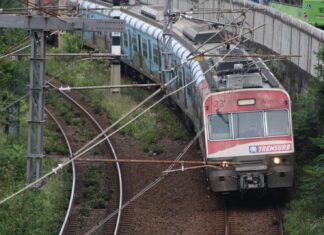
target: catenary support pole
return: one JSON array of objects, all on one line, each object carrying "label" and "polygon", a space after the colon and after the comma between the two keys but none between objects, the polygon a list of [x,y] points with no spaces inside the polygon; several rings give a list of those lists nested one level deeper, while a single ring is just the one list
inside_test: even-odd
[{"label": "catenary support pole", "polygon": [[28,136],[27,159],[27,184],[31,183],[33,179],[34,172],[36,172],[36,178],[40,178],[42,174],[43,145],[43,137],[44,115],[45,100],[44,96],[45,74],[45,59],[46,43],[45,32],[41,30],[31,30],[32,43],[31,48],[31,57],[30,86],[29,105]]},{"label": "catenary support pole", "polygon": [[173,35],[172,18],[173,14],[172,7],[173,0],[165,0],[164,15],[163,33],[162,38],[162,70],[164,78],[164,83],[168,81],[172,78],[172,74],[173,70],[172,65],[172,58],[173,54],[172,47],[172,39]]},{"label": "catenary support pole", "polygon": [[[112,86],[116,85],[116,86],[121,84],[120,65],[121,45],[121,33],[119,32],[113,32],[111,33],[112,39],[112,54],[118,55],[112,60],[111,69],[111,84]],[[119,20],[121,12],[120,11],[120,1],[118,0],[113,0],[113,11],[111,15],[113,18]],[[120,88],[114,88],[110,91],[113,93],[118,93],[120,92]]]},{"label": "catenary support pole", "polygon": [[[32,41],[31,46],[31,66],[30,79],[29,106],[28,129],[27,163],[27,173],[26,180],[27,184],[31,183],[35,174],[37,179],[41,178],[42,172],[43,146],[44,105],[45,64],[46,52],[46,40],[45,35],[50,31],[56,30],[75,31],[98,32],[96,31],[107,32],[122,32],[125,28],[125,21],[113,19],[95,19],[75,18],[71,17],[62,19],[56,17],[36,15],[24,15],[0,14],[0,28],[13,28],[30,30],[31,37]],[[40,184],[34,186],[39,188]]]}]

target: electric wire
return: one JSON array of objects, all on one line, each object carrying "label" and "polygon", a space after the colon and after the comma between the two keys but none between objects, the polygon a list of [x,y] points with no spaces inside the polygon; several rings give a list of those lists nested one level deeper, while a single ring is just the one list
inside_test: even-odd
[{"label": "electric wire", "polygon": [[[100,140],[99,141],[88,148],[88,146],[95,142],[99,139],[106,133],[131,114],[132,113],[134,112],[145,103],[152,98],[157,94],[158,94],[161,89],[161,88],[155,92],[148,97],[143,101],[133,108],[123,116],[110,126],[107,128],[93,139],[86,144],[74,154],[77,156],[82,155],[89,151],[90,150],[104,141],[104,139]],[[136,120],[141,116],[151,109],[164,100],[168,97],[176,93],[190,85],[194,83],[199,78],[196,78],[191,81],[185,85],[165,95],[146,109],[133,118],[117,129],[108,135],[108,137],[109,137],[116,133],[128,125],[132,122]],[[225,54],[223,58],[221,60],[223,59],[233,51],[239,44],[239,41],[229,52]],[[166,85],[170,84],[178,78],[178,74],[167,83],[166,84]],[[204,75],[211,71],[217,64],[214,64],[216,65],[210,67],[207,71],[204,72]]]},{"label": "electric wire", "polygon": [[[188,59],[191,59],[197,57],[202,56],[206,53],[213,50],[223,46],[226,44],[227,44],[247,34],[250,34],[250,32],[243,33],[243,29],[240,34],[227,40],[226,41],[215,46],[210,48],[209,49],[204,51],[199,54],[195,55],[191,55],[193,56],[190,58]],[[265,25],[262,25],[258,27],[252,30],[254,31],[264,26]],[[240,44],[240,41],[239,42]]]},{"label": "electric wire", "polygon": [[12,52],[14,50],[18,49],[19,47],[24,45],[25,44],[30,43],[30,36],[26,36],[26,37],[20,40],[20,42],[10,47],[5,49],[4,54],[6,54]]},{"label": "electric wire", "polygon": [[[57,165],[57,167],[52,169],[52,170],[41,177],[12,194],[6,197],[0,201],[0,205],[30,188],[37,185],[50,176],[57,173],[61,169],[69,164],[93,148],[97,146],[111,136],[116,133],[129,124],[137,119],[158,103],[155,103],[149,107],[133,118],[115,131],[111,133],[102,139],[95,143],[89,147],[88,146],[97,140],[104,135],[113,127],[123,120],[133,112],[137,110],[141,106],[160,92],[163,88],[160,88],[135,107],[125,114],[118,120],[113,124],[98,135],[92,140],[90,141],[79,150],[75,153],[74,157],[62,163]],[[170,93],[167,95],[169,96],[183,89],[194,82],[198,79],[193,79],[192,81],[184,86],[177,89],[177,90]],[[168,81],[165,86],[172,84],[179,76],[175,76],[175,77]],[[225,54],[223,58],[224,58],[233,50],[237,47],[239,43],[232,48],[229,52]],[[215,67],[216,64],[203,73],[205,74]],[[167,97],[165,96],[160,99],[160,101],[164,100]]]},{"label": "electric wire", "polygon": [[13,102],[9,104],[4,107],[0,108],[0,112],[4,112],[5,111],[12,106],[17,103],[26,98],[29,94],[29,92],[27,92],[27,93],[19,98]]},{"label": "electric wire", "polygon": [[[188,57],[195,53],[196,52],[204,46],[211,40],[214,38],[224,30],[238,19],[244,14],[242,12],[239,16],[234,19],[233,20],[232,22],[224,27],[219,31],[215,34],[214,34],[211,36],[201,45],[189,54]],[[249,9],[246,10],[249,11],[250,7]]]},{"label": "electric wire", "polygon": [[[74,161],[70,164],[72,164],[72,185],[71,187],[70,198],[67,210],[66,209],[66,214],[64,219],[63,224],[59,233],[59,235],[62,235],[63,233],[68,220],[74,199],[75,190],[76,186],[76,176],[75,163]],[[73,157],[73,152],[69,141],[65,133],[63,128],[53,114],[46,108],[45,109],[45,110],[50,116],[56,124],[60,130],[64,138],[68,148],[69,152],[69,158]]]},{"label": "electric wire", "polygon": [[[125,203],[123,205],[120,209],[116,210],[105,218],[104,219],[99,221],[98,224],[84,234],[89,235],[96,231],[99,228],[108,221],[120,211],[118,210],[122,210],[146,193],[148,191],[154,187],[164,179],[168,174],[168,172],[163,171],[160,176],[146,186]],[[176,158],[175,161],[179,161],[189,149],[202,133],[204,129],[203,127],[195,136],[185,147]],[[175,166],[174,162],[173,164],[170,164],[166,171],[170,171]]]},{"label": "electric wire", "polygon": [[[21,48],[14,51],[8,53],[4,55],[1,55],[0,58],[1,59],[17,53],[18,52],[22,51],[22,50],[26,49],[32,45],[30,44],[25,46],[24,46]],[[54,32],[50,34],[47,36],[46,37],[47,39],[50,35],[51,36],[58,33],[60,31],[54,31]],[[25,44],[24,42],[22,45]]]}]

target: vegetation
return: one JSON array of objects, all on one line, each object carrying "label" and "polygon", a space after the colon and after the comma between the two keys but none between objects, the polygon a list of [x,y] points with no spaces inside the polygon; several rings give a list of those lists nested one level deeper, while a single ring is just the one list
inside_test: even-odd
[{"label": "vegetation", "polygon": [[69,153],[66,144],[62,138],[60,131],[55,123],[49,119],[47,120],[46,121],[46,127],[44,130],[44,141],[43,146],[45,154],[56,153],[62,155],[68,155]]},{"label": "vegetation", "polygon": [[297,169],[299,177],[298,180],[298,189],[296,199],[291,202],[289,212],[286,217],[285,227],[287,234],[300,235],[310,234],[311,235],[323,234],[324,228],[324,141],[324,80],[324,70],[322,65],[324,62],[324,48],[323,46],[318,54],[318,57],[322,63],[317,67],[318,71],[318,78],[313,79],[311,87],[308,91],[295,101],[293,118],[295,139],[297,166],[301,169]]},{"label": "vegetation", "polygon": [[[0,198],[2,199],[21,188],[25,186],[26,168],[27,136],[27,121],[28,101],[24,100],[20,101],[20,136],[9,136],[2,134],[8,123],[8,113],[7,106],[23,95],[27,93],[29,77],[29,58],[25,57],[19,58],[4,57],[0,59]],[[13,198],[0,206],[0,234],[8,235],[11,234],[58,234],[60,228],[64,218],[70,194],[71,173],[66,169],[44,182],[44,186],[40,189],[30,189],[20,195]],[[0,53],[4,55],[28,44],[28,31],[9,29],[0,29]],[[53,144],[60,142],[60,137],[56,132],[53,124],[47,119],[45,131],[45,146],[49,147]],[[58,165],[58,161],[51,159],[45,157],[43,161],[43,171],[47,172]],[[16,1],[4,0],[0,2],[0,9],[12,8],[21,6],[21,1]],[[65,153],[66,149],[55,149],[59,153]],[[25,50],[20,52],[28,52],[29,48]],[[45,152],[54,150],[50,149]]]},{"label": "vegetation", "polygon": [[[105,170],[103,165],[98,165],[94,166],[88,166],[85,172],[82,177],[82,184],[84,185],[82,193],[83,196],[82,201],[78,201],[77,203],[80,203],[79,215],[78,220],[81,227],[84,225],[84,222],[89,214],[89,209],[91,208],[98,209],[105,208],[108,202],[112,196],[112,189],[111,180],[112,179],[108,178],[109,185],[103,185],[106,180],[102,177],[107,177],[104,173]],[[103,188],[106,190],[99,190]]]},{"label": "vegetation", "polygon": [[[71,175],[68,169],[54,176],[48,181],[44,185],[41,190],[36,189],[32,189],[14,198],[0,206],[0,234],[57,234],[63,221],[69,197],[70,189]],[[0,134],[0,198],[3,198],[23,187],[25,184],[26,150],[26,139],[19,140]],[[44,172],[47,172],[58,164],[59,162],[49,159],[44,158]]]},{"label": "vegetation", "polygon": [[[163,152],[163,146],[159,143],[162,138],[167,135],[175,140],[184,140],[188,138],[188,132],[184,127],[181,121],[164,105],[160,104],[155,108],[150,111],[122,130],[121,133],[129,135],[135,138],[144,151],[156,154]],[[71,86],[89,86],[110,84],[110,65],[105,61],[92,61],[88,60],[78,61],[51,59],[48,64],[47,70],[50,75],[55,76],[61,68],[64,73],[59,77],[62,81]],[[108,90],[98,90],[84,91],[83,93],[86,101],[90,103],[96,108],[97,112],[105,111],[109,120],[113,123],[137,104],[137,101],[142,100],[151,93],[147,90],[136,88],[121,89],[121,95],[113,94]],[[121,81],[125,84],[130,84],[134,82],[124,77]],[[133,116],[145,110],[141,107]],[[65,68],[69,68],[68,72]]]}]

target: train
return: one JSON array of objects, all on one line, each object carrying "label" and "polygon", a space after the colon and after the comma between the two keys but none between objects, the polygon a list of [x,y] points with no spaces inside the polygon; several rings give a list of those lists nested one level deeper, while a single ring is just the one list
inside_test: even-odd
[{"label": "train", "polygon": [[290,15],[294,17],[304,21],[319,28],[324,28],[324,0],[270,0],[272,1],[264,0],[253,0],[254,2],[262,4],[269,5],[279,11]]},{"label": "train", "polygon": [[[191,122],[196,132],[203,131],[199,138],[199,146],[205,161],[218,163],[219,167],[205,166],[206,177],[213,192],[224,194],[235,192],[246,192],[288,188],[293,185],[294,173],[294,147],[290,96],[260,58],[251,57],[245,49],[228,44],[222,44],[224,35],[220,33],[206,44],[202,42],[219,32],[218,28],[213,27],[209,24],[183,18],[175,20],[173,24],[174,32],[172,42],[172,65],[175,69],[172,74],[179,78],[169,86],[165,87],[167,93],[183,87],[180,91],[172,95],[172,100]],[[120,18],[126,22],[126,28],[122,34],[121,45],[123,55],[121,59],[124,69],[135,77],[158,83],[167,83],[172,77],[164,77],[161,71],[162,62],[163,6],[143,6],[137,5],[126,9],[122,9]],[[102,51],[108,51],[111,46],[111,33],[98,33],[85,33],[84,37],[88,45]],[[110,17],[110,10],[80,12],[83,17],[98,19]],[[97,1],[84,1],[80,0],[80,9],[89,8],[102,8],[106,5]],[[197,56],[201,59],[188,59],[197,50],[198,54],[208,50],[214,55]],[[225,57],[228,53],[233,56]]]}]

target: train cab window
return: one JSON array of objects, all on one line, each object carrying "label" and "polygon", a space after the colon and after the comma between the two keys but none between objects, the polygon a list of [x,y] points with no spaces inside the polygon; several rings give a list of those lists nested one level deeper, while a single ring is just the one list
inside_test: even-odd
[{"label": "train cab window", "polygon": [[135,31],[132,35],[132,40],[133,50],[134,52],[138,52],[137,41],[136,35]]},{"label": "train cab window", "polygon": [[123,35],[123,41],[124,47],[128,47],[128,34],[126,31]]},{"label": "train cab window", "polygon": [[143,49],[143,56],[146,58],[148,58],[148,53],[147,46],[148,48],[147,41],[147,40],[143,38],[142,41],[143,47],[142,51]]},{"label": "train cab window", "polygon": [[266,111],[267,131],[267,135],[270,136],[277,136],[288,135],[289,129],[288,111],[286,110],[274,110],[270,111]]},{"label": "train cab window", "polygon": [[160,62],[159,59],[160,58],[159,53],[158,45],[156,44],[154,44],[153,47],[153,60],[155,65],[159,65]]},{"label": "train cab window", "polygon": [[263,137],[264,135],[263,114],[263,112],[246,112],[242,113],[234,113],[233,116],[234,136],[234,138],[244,138]]},{"label": "train cab window", "polygon": [[208,125],[209,139],[212,140],[217,140],[230,139],[231,137],[231,115],[229,114],[213,114],[208,116]]}]

